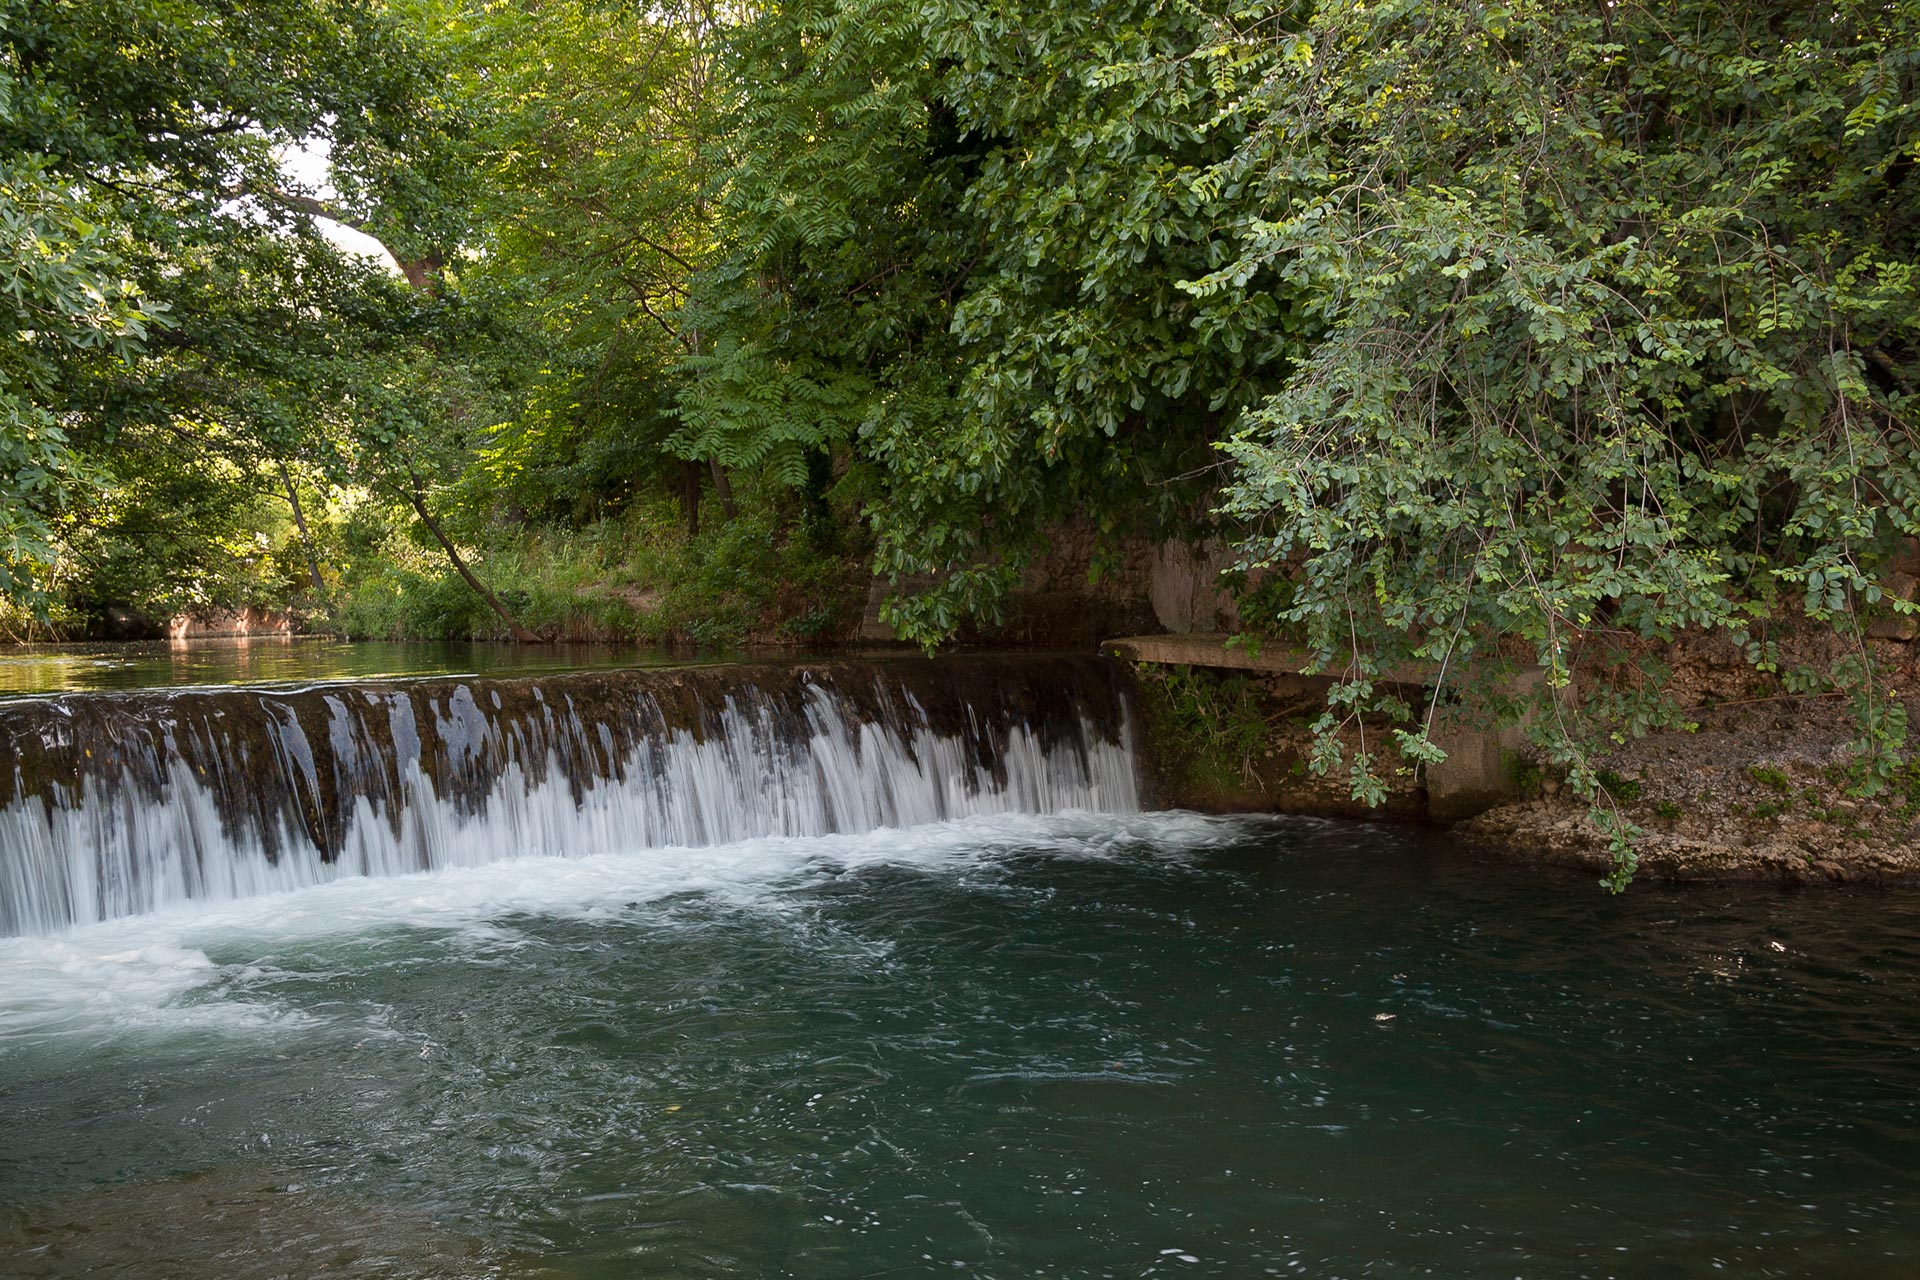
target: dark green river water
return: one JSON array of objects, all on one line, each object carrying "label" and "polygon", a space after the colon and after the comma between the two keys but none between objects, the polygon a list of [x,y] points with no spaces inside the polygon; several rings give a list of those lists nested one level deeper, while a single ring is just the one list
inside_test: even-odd
[{"label": "dark green river water", "polygon": [[480,867],[364,881],[0,942],[0,1268],[8,1276],[1075,1277],[1898,1277],[1920,1267],[1920,894],[1637,888],[1617,900],[1576,879],[1483,866],[1410,833],[1364,826],[1160,816],[973,819],[911,830]]}]

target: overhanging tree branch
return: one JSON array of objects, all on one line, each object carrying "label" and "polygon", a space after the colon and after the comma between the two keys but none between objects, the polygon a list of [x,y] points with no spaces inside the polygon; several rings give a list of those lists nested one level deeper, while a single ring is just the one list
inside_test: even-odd
[{"label": "overhanging tree branch", "polygon": [[[277,187],[248,184],[230,190],[232,198],[252,197],[311,218],[323,218],[360,232],[380,243],[399,268],[411,287],[423,293],[435,293],[444,262],[440,255],[431,252],[419,257],[404,257],[370,228],[367,220],[318,197]],[[409,458],[402,461],[406,474],[405,496],[419,519],[442,549],[456,572],[508,629],[515,641],[538,644],[541,638],[517,620],[495,593],[477,576],[427,506],[423,481]]]}]

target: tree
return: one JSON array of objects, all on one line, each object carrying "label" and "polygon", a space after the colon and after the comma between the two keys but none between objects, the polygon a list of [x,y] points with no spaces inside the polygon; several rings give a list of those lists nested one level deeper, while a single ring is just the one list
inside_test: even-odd
[{"label": "tree", "polygon": [[[537,337],[541,360],[524,399],[494,436],[478,475],[532,514],[580,520],[632,499],[640,484],[687,473],[662,447],[676,427],[670,411],[684,380],[683,362],[700,352],[704,339],[682,314],[689,276],[710,258],[718,235],[708,189],[719,184],[708,168],[723,90],[717,79],[718,50],[733,14],[713,0],[680,0],[641,11],[602,0],[566,0],[536,7],[501,6],[476,16],[460,31],[457,88],[485,124],[471,139],[480,176],[473,207],[478,255],[463,267],[462,286]],[[724,504],[733,502],[725,471],[714,458],[711,472]]]},{"label": "tree", "polygon": [[912,6],[893,0],[801,0],[767,7],[730,46],[739,105],[727,138],[723,221],[729,252],[694,279],[692,310],[713,345],[696,360],[676,448],[804,481],[808,455],[845,449],[865,471],[881,570],[899,583],[925,576],[933,585],[894,600],[890,616],[906,636],[933,644],[974,616],[991,616],[1052,523],[1077,512],[1115,534],[1197,524],[1214,461],[1207,447],[1237,410],[1271,387],[1290,347],[1290,306],[1272,273],[1256,266],[1241,293],[1198,301],[1177,285],[1222,263],[1249,188],[1211,189],[1199,180],[1233,152],[1242,120],[1226,111],[1230,89],[1185,55],[1213,28],[1205,10],[1126,2],[1014,12],[963,0]]},{"label": "tree", "polygon": [[[124,361],[162,315],[126,276],[116,235],[100,223],[85,199],[50,174],[46,162],[29,157],[0,157],[0,342],[0,600],[43,605],[47,578],[56,560],[51,521],[91,477],[79,466],[61,415],[52,406],[62,374],[81,364]],[[0,119],[8,111],[15,87],[0,67]]]},{"label": "tree", "polygon": [[[1699,0],[1668,4],[1367,5],[1331,0],[1300,20],[1260,6],[1240,13],[1196,59],[1255,68],[1245,142],[1211,179],[1226,186],[1262,174],[1277,193],[1242,230],[1234,260],[1190,284],[1196,299],[1238,294],[1252,271],[1276,270],[1308,305],[1316,334],[1305,361],[1245,422],[1228,448],[1238,467],[1226,509],[1261,530],[1245,546],[1251,564],[1282,566],[1297,586],[1282,620],[1303,628],[1324,665],[1351,674],[1320,729],[1369,710],[1403,717],[1397,741],[1415,762],[1438,755],[1423,728],[1372,679],[1398,658],[1426,658],[1452,667],[1519,636],[1561,691],[1577,662],[1614,636],[1669,638],[1687,628],[1727,633],[1762,666],[1776,661],[1763,622],[1796,613],[1856,638],[1855,659],[1826,676],[1858,690],[1869,746],[1898,749],[1906,730],[1898,704],[1876,701],[1860,636],[1862,612],[1882,602],[1873,567],[1902,537],[1920,533],[1920,276],[1917,272],[1920,8],[1908,2],[1735,7]],[[1593,705],[1544,717],[1545,739],[1580,791],[1606,799],[1588,761],[1595,739],[1674,712],[1652,687],[1620,719]],[[1632,870],[1631,833],[1601,805],[1595,812],[1615,829],[1619,885]],[[1375,758],[1347,760],[1357,796],[1376,792]],[[1330,735],[1320,767],[1341,763]]]},{"label": "tree", "polygon": [[[417,8],[346,1],[263,0],[240,7],[220,0],[105,0],[81,6],[0,2],[0,156],[44,192],[24,205],[69,235],[33,239],[69,265],[72,290],[92,311],[67,307],[67,329],[33,334],[39,357],[32,380],[12,379],[40,426],[9,429],[9,438],[40,442],[40,464],[14,467],[17,484],[38,486],[20,546],[44,562],[56,551],[48,538],[62,489],[45,475],[116,477],[124,495],[183,469],[183,458],[201,458],[197,481],[225,494],[181,507],[181,484],[169,490],[174,517],[156,537],[151,501],[66,506],[64,549],[98,565],[148,560],[154,584],[206,570],[232,519],[263,491],[297,502],[290,468],[336,478],[383,461],[406,481],[393,486],[428,522],[415,446],[385,438],[386,425],[424,423],[420,413],[361,420],[355,414],[382,401],[363,392],[381,379],[369,356],[395,362],[397,341],[438,342],[440,277],[463,232],[461,119],[439,92],[430,0]],[[325,217],[377,234],[415,288],[410,295],[344,255],[319,232]],[[306,190],[288,180],[280,156],[295,145],[328,147],[336,195]],[[65,286],[42,271],[39,293]]]}]

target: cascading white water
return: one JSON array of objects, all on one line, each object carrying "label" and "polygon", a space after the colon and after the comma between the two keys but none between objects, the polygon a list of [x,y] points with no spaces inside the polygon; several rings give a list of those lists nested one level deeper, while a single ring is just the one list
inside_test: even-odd
[{"label": "cascading white water", "polygon": [[1139,803],[1129,720],[1111,669],[1078,659],[739,668],[663,677],[642,673],[145,695],[85,695],[0,705],[0,726],[15,756],[0,815],[0,934],[43,934],[77,923],[145,913],[182,901],[232,899],[320,883],[344,875],[384,876],[520,858],[720,844],[763,836],[857,832],[983,813],[1134,812]]}]

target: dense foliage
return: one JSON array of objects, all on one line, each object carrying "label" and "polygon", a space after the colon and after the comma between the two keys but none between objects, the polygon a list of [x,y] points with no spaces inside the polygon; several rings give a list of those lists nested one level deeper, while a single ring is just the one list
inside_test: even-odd
[{"label": "dense foliage", "polygon": [[[1478,675],[1496,658],[1545,665],[1558,708],[1541,721],[1578,788],[1603,792],[1584,739],[1669,715],[1647,698],[1569,718],[1562,689],[1598,649],[1707,629],[1733,636],[1762,667],[1779,662],[1770,627],[1805,619],[1851,637],[1853,658],[1806,677],[1857,688],[1871,744],[1903,741],[1897,707],[1874,700],[1862,627],[1907,601],[1882,598],[1883,563],[1919,531],[1918,6],[1911,0],[1795,4],[1192,0],[1011,7],[972,0],[690,0],[464,5],[444,0],[100,0],[84,5],[0,2],[0,227],[11,249],[0,291],[0,588],[57,608],[330,595],[348,627],[496,631],[522,606],[550,633],[602,626],[552,603],[571,591],[614,632],[698,634],[700,600],[735,633],[843,628],[863,585],[841,565],[859,558],[896,588],[885,617],[929,646],[996,610],[1062,520],[1090,523],[1110,540],[1228,536],[1244,550],[1251,636],[1305,641],[1326,669],[1344,672],[1318,762],[1378,795],[1383,752],[1341,755],[1342,724],[1388,725],[1402,756],[1433,759],[1426,728],[1450,695],[1408,708],[1374,678],[1405,660]],[[785,580],[837,581],[832,604],[741,587],[747,564]],[[324,234],[329,218],[378,236],[393,261],[355,259]],[[294,151],[331,160],[325,181],[291,178]],[[509,579],[495,600],[474,564]]]},{"label": "dense foliage", "polygon": [[[1310,309],[1319,336],[1284,387],[1239,425],[1229,447],[1238,464],[1227,505],[1259,532],[1247,545],[1260,562],[1286,564],[1296,587],[1287,613],[1332,666],[1354,663],[1353,710],[1381,706],[1365,678],[1408,655],[1456,665],[1512,637],[1562,685],[1582,650],[1615,635],[1669,638],[1684,628],[1725,630],[1767,663],[1764,621],[1797,612],[1859,638],[1863,613],[1882,603],[1873,567],[1920,528],[1918,182],[1920,7],[1848,2],[1806,6],[1327,4],[1276,38],[1243,26],[1208,56],[1254,56],[1267,79],[1246,106],[1262,123],[1220,175],[1283,174],[1292,194],[1243,237],[1237,261],[1190,286],[1200,295],[1235,290],[1253,267],[1277,267]],[[1868,729],[1895,745],[1905,737],[1898,706],[1866,702]],[[1589,785],[1577,736],[1556,735],[1578,784]],[[1400,734],[1415,756],[1430,753],[1415,725]]]},{"label": "dense foliage", "polygon": [[535,518],[580,523],[622,511],[675,468],[661,445],[678,427],[671,413],[699,338],[679,317],[690,274],[711,255],[717,234],[706,191],[715,182],[705,158],[723,97],[715,83],[723,14],[708,0],[659,6],[644,21],[595,0],[567,0],[538,6],[500,5],[469,14],[450,76],[468,114],[483,123],[469,140],[477,171],[475,255],[461,274],[464,293],[531,337],[541,364],[515,409],[491,438],[473,480]]},{"label": "dense foliage", "polygon": [[[0,170],[0,235],[8,246],[0,284],[6,329],[0,349],[0,594],[38,600],[42,594],[38,577],[57,560],[49,520],[71,490],[87,479],[59,411],[61,382],[87,357],[124,362],[155,318],[126,275],[116,237],[93,221],[87,202],[48,174],[46,163],[27,156],[8,156]],[[0,80],[0,95],[10,94],[14,86]]]},{"label": "dense foliage", "polygon": [[374,226],[414,260],[441,254],[450,228],[424,126],[411,35],[393,12],[361,2],[224,4],[218,0],[114,0],[55,5],[9,0],[0,5],[0,224],[8,229],[12,287],[0,306],[7,329],[5,451],[10,592],[85,607],[127,602],[171,607],[207,602],[210,588],[238,584],[233,566],[263,560],[262,504],[349,477],[340,432],[377,428],[369,405],[393,399],[385,370],[396,347],[416,346],[419,308],[380,271],[343,255],[315,229],[319,202],[284,173],[282,154],[296,144],[332,147],[337,216]]},{"label": "dense foliage", "polygon": [[1210,445],[1236,411],[1273,386],[1294,326],[1276,273],[1255,268],[1238,292],[1199,300],[1181,284],[1220,266],[1237,246],[1226,234],[1257,202],[1261,183],[1225,192],[1203,180],[1243,139],[1244,121],[1208,65],[1189,56],[1221,20],[1203,7],[1129,3],[1007,11],[973,3],[805,2],[768,8],[738,35],[733,55],[743,95],[727,139],[727,255],[694,282],[694,308],[714,341],[686,398],[680,447],[744,464],[766,462],[799,482],[806,452],[844,447],[860,462],[883,574],[922,585],[891,612],[904,634],[931,644],[974,614],[992,613],[1051,523],[1077,511],[1111,532],[1191,534],[1204,524]]}]

